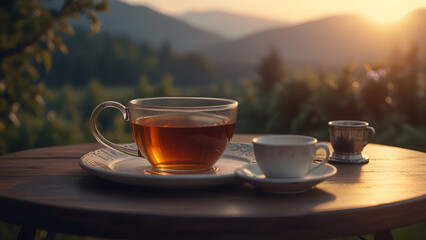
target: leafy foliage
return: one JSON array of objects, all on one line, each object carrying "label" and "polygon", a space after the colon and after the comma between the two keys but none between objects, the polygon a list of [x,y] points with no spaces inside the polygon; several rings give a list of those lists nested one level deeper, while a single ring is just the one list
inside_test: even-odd
[{"label": "leafy foliage", "polygon": [[[44,110],[45,98],[49,96],[49,92],[39,80],[39,73],[32,63],[34,59],[39,63],[43,63],[46,71],[50,71],[52,66],[52,57],[50,52],[58,48],[63,54],[68,51],[57,32],[73,33],[73,29],[67,24],[67,17],[77,17],[81,14],[86,14],[89,18],[95,31],[99,29],[96,12],[107,9],[107,0],[96,2],[92,0],[65,0],[59,9],[48,8],[44,6],[50,1],[26,0],[6,0],[0,2],[0,134],[0,154],[14,149],[8,147],[13,139],[28,126],[32,126],[28,130],[32,131],[40,125],[39,121],[33,120],[36,116],[42,114]],[[30,147],[34,145],[31,139],[21,140],[25,142],[24,146]],[[23,121],[28,123],[22,127]]]},{"label": "leafy foliage", "polygon": [[[426,151],[426,134],[425,130],[426,104],[425,78],[421,68],[416,44],[406,53],[387,64],[382,63],[374,65],[365,64],[361,72],[356,70],[353,64],[349,64],[342,69],[341,73],[336,76],[323,70],[318,74],[314,74],[308,69],[302,74],[288,74],[284,80],[278,81],[270,79],[264,82],[276,82],[269,88],[269,92],[266,96],[261,92],[244,96],[241,102],[239,113],[244,115],[239,120],[238,124],[243,124],[243,129],[236,127],[240,131],[250,133],[291,133],[312,135],[326,141],[328,140],[328,133],[327,122],[331,120],[344,119],[364,120],[370,122],[377,130],[376,142]],[[277,72],[283,67],[271,65],[268,71]],[[273,79],[275,74],[268,73]],[[264,62],[269,62],[267,57]]]},{"label": "leafy foliage", "polygon": [[[416,44],[406,53],[396,52],[389,63],[365,64],[362,69],[357,69],[355,64],[347,64],[338,72],[321,69],[316,73],[308,67],[303,71],[287,69],[276,51],[272,49],[257,66],[258,79],[241,79],[237,85],[222,76],[219,68],[198,54],[176,54],[166,42],[158,50],[145,43],[137,44],[123,37],[117,37],[106,34],[94,35],[78,30],[73,37],[55,34],[61,24],[52,26],[54,37],[40,37],[39,41],[12,55],[6,54],[12,46],[6,40],[14,34],[2,34],[2,74],[0,107],[2,116],[0,124],[1,137],[0,148],[3,153],[32,147],[93,141],[88,126],[88,120],[93,107],[105,100],[116,100],[124,103],[135,97],[172,96],[195,95],[232,98],[237,99],[240,103],[236,133],[291,133],[312,135],[328,141],[327,121],[334,119],[357,119],[369,121],[378,131],[376,142],[424,150],[425,142],[426,102],[425,75],[420,63]],[[100,124],[103,132],[114,141],[131,141],[130,133],[120,114],[114,111],[105,111],[100,118]],[[50,53],[54,48],[50,48],[49,40],[56,48],[69,49],[67,57],[55,50],[53,58],[43,57],[44,52]],[[2,10],[8,7],[23,8],[15,3],[4,4]],[[69,48],[65,48],[56,38],[63,38]],[[40,76],[48,82],[48,87],[37,80]],[[90,5],[91,12],[97,11],[95,5]],[[81,1],[64,1],[65,5],[70,2],[77,4]],[[33,61],[43,63],[34,67]],[[71,8],[77,11],[81,8]]]}]

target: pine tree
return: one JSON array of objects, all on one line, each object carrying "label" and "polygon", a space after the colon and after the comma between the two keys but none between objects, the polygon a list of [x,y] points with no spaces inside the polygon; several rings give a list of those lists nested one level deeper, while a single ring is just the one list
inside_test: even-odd
[{"label": "pine tree", "polygon": [[260,63],[257,68],[257,71],[260,77],[260,90],[262,95],[266,95],[275,87],[277,83],[284,80],[285,72],[283,63],[278,53],[275,49],[271,49],[268,55],[262,59]]}]

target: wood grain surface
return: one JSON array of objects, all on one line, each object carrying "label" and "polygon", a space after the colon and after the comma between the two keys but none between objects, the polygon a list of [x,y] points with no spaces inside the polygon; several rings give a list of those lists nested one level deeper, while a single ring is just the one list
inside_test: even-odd
[{"label": "wood grain surface", "polygon": [[[42,148],[14,153],[0,157],[0,219],[7,222],[65,233],[103,237],[133,238],[148,237],[152,239],[168,239],[172,236],[177,239],[263,239],[326,238],[378,232],[426,220],[426,153],[388,146],[373,144],[367,145],[363,152],[370,157],[370,163],[365,165],[349,165],[335,164],[338,170],[337,174],[306,193],[290,195],[277,195],[261,192],[248,183],[243,183],[210,189],[190,190],[165,190],[134,187],[106,181],[91,175],[80,168],[78,164],[79,158],[86,153],[101,147],[98,143]],[[236,142],[250,142],[254,135],[236,135],[232,140]]]}]

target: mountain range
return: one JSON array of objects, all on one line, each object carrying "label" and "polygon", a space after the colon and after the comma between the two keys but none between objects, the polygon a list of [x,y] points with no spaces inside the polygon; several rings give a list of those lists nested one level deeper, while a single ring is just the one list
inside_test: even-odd
[{"label": "mountain range", "polygon": [[[109,9],[109,13],[100,12],[98,16],[101,22],[101,32],[108,32],[115,35],[124,35],[138,42],[147,42],[156,47],[160,46],[166,42],[175,50],[180,52],[184,52],[207,47],[225,41],[224,37],[194,27],[173,17],[162,14],[144,6],[133,6],[117,0],[109,0],[108,5]],[[69,20],[74,27],[87,29],[90,27],[85,18]],[[58,1],[51,4],[58,4]]]},{"label": "mountain range", "polygon": [[220,11],[214,11],[192,12],[193,11],[178,15],[175,17],[193,26],[219,35],[228,39],[234,39],[247,36],[251,34],[270,29],[288,25],[286,22],[264,18],[248,16]]},{"label": "mountain range", "polygon": [[[219,34],[232,38],[237,36],[226,35],[229,30],[238,26],[243,30],[237,34],[242,35],[244,31],[253,31],[256,24],[262,30],[278,23],[220,12],[189,13],[179,17],[167,16],[144,6],[132,6],[117,0],[109,0],[110,13],[100,13],[99,17],[102,23],[100,32],[109,32],[116,35],[125,35],[138,42],[147,42],[157,48],[167,41],[174,50],[181,53],[188,52],[198,52],[216,62],[222,64],[237,63],[241,65],[251,65],[256,64],[272,49],[276,49],[286,63],[292,64],[334,66],[340,66],[351,61],[359,63],[373,63],[389,60],[391,53],[397,48],[404,52],[415,43],[419,46],[421,60],[426,59],[426,13],[426,9],[419,9],[392,23],[382,24],[358,15],[348,15],[332,16],[295,25],[280,26],[254,33],[235,39],[227,39]],[[86,20],[81,19],[71,21],[73,26],[89,28]],[[212,20],[209,28],[207,22],[208,18],[217,20]],[[187,22],[193,21],[192,25],[181,20],[186,17]],[[200,23],[195,26],[196,18]],[[247,28],[243,27],[245,20]],[[214,25],[216,30],[212,30]]]},{"label": "mountain range", "polygon": [[395,49],[406,51],[415,43],[420,49],[420,56],[424,61],[426,57],[426,9],[418,9],[408,14],[396,22],[384,24],[380,24],[361,16],[355,15],[346,15],[329,17],[292,26],[283,27],[261,32],[247,37],[223,43],[205,49],[201,52],[214,61],[218,62],[255,64],[272,49],[276,50],[286,62],[292,63],[329,65],[340,66],[351,61],[359,63],[374,63],[388,60]]}]

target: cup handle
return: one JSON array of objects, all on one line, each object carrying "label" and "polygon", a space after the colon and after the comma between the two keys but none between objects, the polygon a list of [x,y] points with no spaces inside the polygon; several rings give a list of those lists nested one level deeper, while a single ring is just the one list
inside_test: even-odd
[{"label": "cup handle", "polygon": [[328,162],[330,156],[330,152],[328,146],[325,144],[318,144],[315,146],[314,155],[315,156],[318,150],[318,149],[322,148],[326,151],[326,155],[325,159],[321,161],[321,163],[314,166],[310,168],[307,174],[308,174],[314,170],[322,166]]},{"label": "cup handle", "polygon": [[367,126],[366,130],[370,133],[368,138],[367,139],[364,144],[364,148],[372,139],[373,141],[373,139],[375,135],[375,129],[373,127],[369,126]]},{"label": "cup handle", "polygon": [[128,111],[126,107],[120,103],[113,101],[105,101],[97,106],[93,111],[90,118],[90,125],[91,131],[96,140],[103,145],[107,147],[122,153],[133,156],[138,157],[138,151],[130,148],[123,147],[114,143],[113,143],[105,138],[103,136],[100,132],[96,124],[97,117],[101,110],[105,108],[111,107],[116,108],[121,111],[125,120],[128,121],[129,119]]}]

